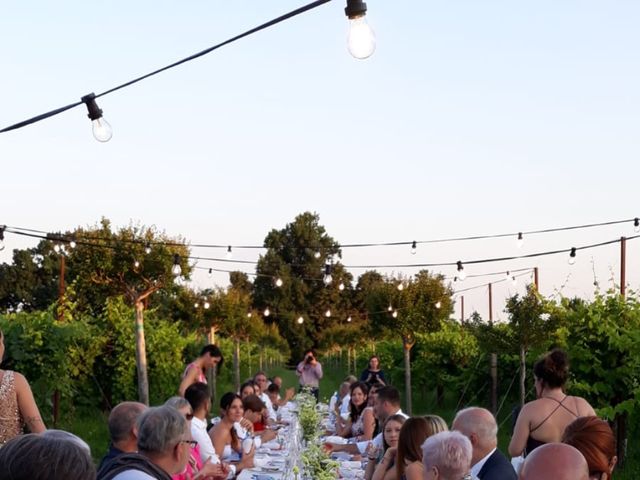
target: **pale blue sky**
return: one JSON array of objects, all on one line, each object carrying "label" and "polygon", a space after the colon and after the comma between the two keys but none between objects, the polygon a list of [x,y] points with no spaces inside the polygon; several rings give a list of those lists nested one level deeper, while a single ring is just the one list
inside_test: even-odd
[{"label": "pale blue sky", "polygon": [[[346,22],[341,1],[336,1],[183,66],[98,101],[115,133],[108,145],[94,141],[84,107],[0,137],[2,203],[0,224],[55,230],[95,223],[103,214],[120,226],[134,219],[199,242],[260,243],[269,229],[282,226],[303,210],[317,211],[330,234],[341,242],[406,240],[533,229],[639,216],[640,96],[640,1],[412,1],[369,0],[369,21],[377,33],[378,51],[367,61],[353,60],[346,51]],[[152,2],[107,1],[5,2],[0,17],[0,127],[76,100],[90,91],[98,92],[200,50],[303,4],[287,0]],[[633,234],[632,225],[530,238],[519,252],[511,239],[423,247],[415,257],[404,248],[345,251],[346,264],[451,261],[569,247]],[[583,254],[571,269],[565,256],[469,268],[471,274],[539,264],[543,293],[550,294],[566,282],[563,294],[589,296],[593,289],[592,258],[601,284],[620,271],[617,247],[606,247]],[[640,287],[640,240],[629,243],[629,280],[634,288]],[[465,294],[466,309],[487,316],[485,289]],[[494,315],[500,315],[504,296],[523,287],[495,286]],[[33,244],[7,234],[7,249],[0,254],[1,261],[10,259],[10,249]],[[209,284],[205,273],[195,279],[199,287]],[[227,275],[217,275],[215,282],[226,285]],[[254,258],[250,251],[235,258]]]}]

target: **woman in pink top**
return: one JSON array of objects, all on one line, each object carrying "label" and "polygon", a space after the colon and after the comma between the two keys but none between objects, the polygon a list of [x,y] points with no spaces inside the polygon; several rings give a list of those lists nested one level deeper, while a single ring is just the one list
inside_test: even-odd
[{"label": "woman in pink top", "polygon": [[179,387],[179,395],[184,397],[184,393],[189,386],[198,382],[207,384],[206,376],[205,374],[207,370],[218,366],[218,368],[222,367],[224,360],[220,349],[216,345],[211,344],[204,346],[199,357],[187,366],[183,374],[183,377]]}]

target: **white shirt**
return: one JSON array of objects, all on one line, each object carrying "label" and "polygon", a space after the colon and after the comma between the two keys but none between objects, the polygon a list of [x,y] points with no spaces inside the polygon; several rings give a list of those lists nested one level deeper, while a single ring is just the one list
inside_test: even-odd
[{"label": "white shirt", "polygon": [[[366,450],[370,443],[377,449],[383,449],[383,432],[381,432],[370,441],[368,440],[360,442],[356,444],[360,454],[364,454]],[[401,415],[406,419],[410,417],[403,413],[401,409],[389,416],[397,415]]]},{"label": "white shirt", "polygon": [[349,392],[348,392],[342,400],[340,406],[340,413],[343,417],[343,419],[345,414],[349,414],[350,412],[350,401],[351,397]]},{"label": "white shirt", "polygon": [[156,480],[156,477],[151,476],[141,471],[132,469],[120,473],[113,478],[113,480]]},{"label": "white shirt", "polygon": [[208,458],[211,458],[211,463],[215,464],[220,463],[219,458],[216,453],[206,428],[207,427],[206,420],[200,420],[194,416],[191,421],[191,434],[194,440],[198,442],[199,449],[201,458],[203,463],[207,461]]},{"label": "white shirt", "polygon": [[268,414],[268,418],[273,421],[277,421],[277,415],[273,407],[273,405],[270,399],[266,393],[262,392],[259,397],[265,404],[267,409]]},{"label": "white shirt", "polygon": [[496,451],[496,448],[492,450],[484,457],[471,467],[471,471],[470,472],[473,478],[477,478],[479,472],[482,468],[491,455]]}]

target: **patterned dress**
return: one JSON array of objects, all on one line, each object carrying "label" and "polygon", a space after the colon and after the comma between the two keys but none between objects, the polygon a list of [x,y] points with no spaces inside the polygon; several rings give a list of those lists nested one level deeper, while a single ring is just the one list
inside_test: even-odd
[{"label": "patterned dress", "polygon": [[24,420],[19,410],[15,385],[15,377],[13,371],[0,371],[2,375],[0,382],[0,447],[13,438],[23,433],[24,425]]}]

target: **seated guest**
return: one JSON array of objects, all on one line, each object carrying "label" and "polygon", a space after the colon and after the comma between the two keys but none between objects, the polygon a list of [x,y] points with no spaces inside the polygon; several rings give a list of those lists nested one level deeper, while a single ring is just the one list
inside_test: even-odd
[{"label": "seated guest", "polygon": [[[172,475],[172,480],[191,480],[195,478],[222,477],[226,471],[219,461],[216,454],[206,457],[203,461],[200,448],[201,442],[211,441],[205,430],[203,437],[201,431],[196,429],[195,434],[192,421],[194,417],[192,407],[189,401],[184,398],[175,396],[168,399],[164,404],[175,408],[179,413],[183,415],[187,421],[192,432],[192,436],[198,444],[192,446],[189,458],[183,472]],[[207,389],[206,385],[197,383],[187,388],[185,395],[187,397],[193,397],[193,391],[197,390],[197,385],[204,385],[206,391]],[[214,451],[211,445],[209,450]]]},{"label": "seated guest", "polygon": [[463,480],[471,478],[469,474],[472,455],[472,447],[469,439],[460,433],[455,431],[449,432],[441,432],[430,437],[422,444],[422,459],[424,470],[424,480]]},{"label": "seated guest", "polygon": [[138,453],[129,453],[121,455],[106,464],[100,472],[99,480],[123,480],[146,479],[171,480],[171,475],[178,474],[184,470],[188,460],[193,442],[187,420],[175,408],[167,406],[149,408],[142,413],[138,421]]},{"label": "seated guest", "polygon": [[386,419],[382,430],[383,440],[383,448],[379,449],[372,447],[367,451],[368,461],[365,473],[365,480],[395,480],[396,476],[395,461],[399,436],[402,426],[406,420],[405,416],[397,415],[392,415]]},{"label": "seated guest", "polygon": [[497,436],[498,427],[494,417],[488,410],[476,407],[469,407],[458,412],[452,424],[452,429],[460,432],[470,440],[472,446],[471,475],[481,480],[517,480],[517,474],[509,461],[497,448],[498,440]]},{"label": "seated guest", "polygon": [[239,393],[242,399],[250,395],[256,395],[256,385],[254,381],[252,380],[248,380],[241,385]]},{"label": "seated guest", "polygon": [[351,385],[350,392],[350,412],[348,420],[344,421],[341,417],[337,419],[337,431],[338,435],[348,438],[355,438],[356,441],[367,441],[372,439],[375,431],[375,419],[372,407],[367,407],[368,393],[369,388],[364,382],[356,382]]},{"label": "seated guest", "polygon": [[267,388],[267,394],[269,397],[275,410],[277,411],[280,405],[280,387],[274,383],[271,383]]},{"label": "seated guest", "polygon": [[562,440],[563,443],[573,446],[581,452],[587,461],[591,480],[609,480],[617,462],[615,437],[611,428],[607,422],[594,416],[577,418],[566,428]]},{"label": "seated guest", "polygon": [[147,409],[146,405],[138,402],[128,402],[117,404],[111,411],[108,420],[108,428],[111,441],[108,452],[101,461],[98,470],[99,471],[103,468],[105,464],[121,454],[137,452],[137,444],[138,436],[137,421],[142,413]]},{"label": "seated guest", "polygon": [[211,429],[209,433],[216,453],[222,461],[231,463],[231,467],[234,474],[239,474],[244,468],[252,468],[254,465],[254,459],[255,449],[253,445],[248,453],[244,453],[242,444],[244,439],[239,437],[238,431],[243,431],[239,424],[243,418],[244,410],[242,397],[232,392],[228,392],[222,396],[220,401],[221,417],[220,422]]},{"label": "seated guest", "polygon": [[569,396],[564,393],[564,388],[569,372],[568,358],[565,352],[557,349],[550,352],[535,363],[533,369],[537,399],[524,405],[517,418],[512,438],[509,447],[509,454],[513,457],[529,454],[535,448],[546,443],[559,442],[566,427],[577,418],[585,416],[594,416],[595,412],[586,400],[580,397]]},{"label": "seated guest", "polygon": [[277,421],[277,418],[274,407],[267,393],[267,389],[269,385],[267,377],[265,373],[259,370],[254,376],[253,380],[259,386],[260,392],[256,392],[256,394],[264,403],[266,407],[266,417],[269,422],[274,423]]},{"label": "seated guest", "polygon": [[550,443],[536,448],[531,454],[526,457],[520,472],[520,480],[589,480],[589,474],[587,462],[582,454],[575,448],[569,445],[560,443]]},{"label": "seated guest", "polygon": [[0,480],[49,480],[53,479],[76,480],[96,480],[96,468],[86,447],[80,445],[87,444],[68,432],[63,435],[58,431],[52,435],[31,434],[18,436],[7,442],[0,450]]},{"label": "seated guest", "polygon": [[243,404],[244,412],[243,417],[251,422],[253,426],[253,430],[256,435],[260,435],[264,442],[268,442],[276,437],[276,433],[272,430],[266,430],[267,423],[265,419],[266,413],[266,406],[259,397],[254,394],[243,399]]},{"label": "seated guest", "polygon": [[396,479],[401,480],[422,480],[424,471],[421,446],[426,439],[437,433],[442,432],[447,430],[446,422],[438,416],[433,415],[429,415],[424,417],[413,417],[408,419],[403,425],[399,434],[396,461]]},{"label": "seated guest", "polygon": [[217,367],[218,369],[222,367],[224,360],[220,349],[216,345],[210,344],[203,347],[203,348],[199,357],[187,366],[183,374],[183,377],[179,387],[179,395],[184,397],[184,393],[191,384],[198,382],[207,384],[206,375],[206,371]]},{"label": "seated guest", "polygon": [[53,429],[48,429],[40,434],[40,435],[52,440],[57,441],[69,441],[74,443],[91,455],[91,451],[90,447],[84,440],[72,433],[63,430]]},{"label": "seated guest", "polygon": [[339,416],[345,420],[349,417],[351,405],[351,400],[350,393],[351,385],[357,381],[357,377],[350,375],[345,378],[343,384],[346,384],[346,393],[340,397],[341,401],[339,405]]}]

